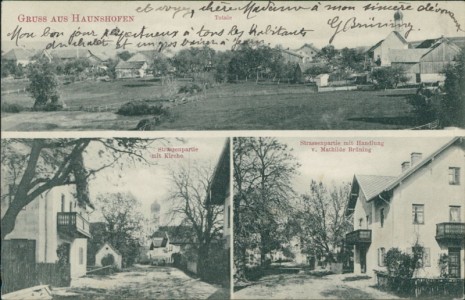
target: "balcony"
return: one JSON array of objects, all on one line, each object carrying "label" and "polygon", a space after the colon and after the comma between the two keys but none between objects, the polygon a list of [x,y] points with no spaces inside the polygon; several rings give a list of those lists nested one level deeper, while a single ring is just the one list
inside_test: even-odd
[{"label": "balcony", "polygon": [[436,240],[440,243],[456,244],[457,246],[461,246],[465,240],[465,223],[453,222],[446,222],[442,223],[436,224]]},{"label": "balcony", "polygon": [[367,245],[371,244],[371,230],[365,229],[359,229],[361,230],[356,230],[346,234],[346,244],[349,245],[359,245],[363,244]]},{"label": "balcony", "polygon": [[72,238],[91,238],[89,222],[76,212],[59,212],[57,215],[57,228],[59,233],[67,237]]}]

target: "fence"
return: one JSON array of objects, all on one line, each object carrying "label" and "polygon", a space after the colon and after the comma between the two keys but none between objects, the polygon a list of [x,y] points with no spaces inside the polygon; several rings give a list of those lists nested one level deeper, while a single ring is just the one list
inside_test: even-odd
[{"label": "fence", "polygon": [[378,272],[376,273],[377,279],[377,284],[379,288],[393,292],[404,296],[413,297],[425,297],[438,296],[459,297],[463,296],[465,280],[457,278],[404,278],[392,276],[385,273]]},{"label": "fence", "polygon": [[53,263],[42,263],[30,264],[14,263],[2,262],[2,288],[1,286],[2,293],[8,293],[40,284],[43,284],[55,286],[69,286],[71,280],[70,271],[70,265],[61,265]]},{"label": "fence", "polygon": [[26,92],[26,87],[24,87],[24,88],[12,90],[1,91],[1,95],[16,94],[22,93]]}]

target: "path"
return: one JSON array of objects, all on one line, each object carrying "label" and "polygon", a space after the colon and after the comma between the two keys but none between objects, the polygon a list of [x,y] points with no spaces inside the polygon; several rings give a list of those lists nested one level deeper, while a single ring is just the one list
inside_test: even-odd
[{"label": "path", "polygon": [[218,292],[220,286],[212,285],[190,277],[180,270],[173,267],[167,267],[136,265],[128,270],[110,275],[99,275],[82,277],[72,281],[70,288],[53,288],[54,299],[97,299],[101,300],[126,299],[206,299]]},{"label": "path", "polygon": [[234,299],[398,299],[395,295],[389,294],[381,291],[373,287],[375,283],[373,279],[365,276],[357,276],[353,274],[340,274],[326,275],[323,273],[306,273],[302,271],[297,274],[284,274],[264,276],[254,284],[238,291],[233,295]]}]

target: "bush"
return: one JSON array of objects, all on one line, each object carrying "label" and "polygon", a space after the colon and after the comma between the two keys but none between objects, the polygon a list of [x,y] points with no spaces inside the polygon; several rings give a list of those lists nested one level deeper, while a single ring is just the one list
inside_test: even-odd
[{"label": "bush", "polygon": [[408,102],[412,107],[414,112],[422,123],[430,122],[434,120],[438,117],[438,113],[440,104],[440,95],[438,94],[438,90],[434,91],[420,86],[416,94],[409,97]]},{"label": "bush", "polygon": [[199,92],[202,91],[202,87],[194,83],[189,84],[185,85],[184,85],[179,88],[178,93],[181,93],[194,94]]},{"label": "bush", "polygon": [[11,113],[18,113],[25,110],[26,109],[22,106],[18,104],[7,103],[3,103],[1,106],[1,110],[2,112]]},{"label": "bush", "polygon": [[115,259],[113,255],[112,254],[108,254],[106,255],[101,259],[101,263],[103,267],[113,265],[115,264]]},{"label": "bush", "polygon": [[126,103],[121,106],[117,112],[117,114],[128,116],[151,115],[166,115],[168,111],[160,104],[155,105],[151,105],[146,101],[134,101]]},{"label": "bush", "polygon": [[405,83],[408,81],[408,77],[405,75],[405,71],[400,67],[381,67],[383,68],[378,68],[372,71],[371,76],[375,83],[376,87],[380,89],[395,88],[397,87],[399,83]]},{"label": "bush", "polygon": [[385,258],[385,262],[389,275],[391,276],[403,278],[412,278],[415,270],[421,267],[420,263],[423,256],[423,247],[417,244],[412,247],[413,254],[409,254],[403,252],[397,248],[392,248],[387,251]]}]

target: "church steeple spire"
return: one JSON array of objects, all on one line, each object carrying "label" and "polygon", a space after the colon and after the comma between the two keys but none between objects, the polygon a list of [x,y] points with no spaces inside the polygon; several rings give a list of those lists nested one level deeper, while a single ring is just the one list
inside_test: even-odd
[{"label": "church steeple spire", "polygon": [[402,33],[403,29],[403,15],[401,11],[399,10],[398,10],[394,13],[394,17],[395,31],[399,33]]}]

